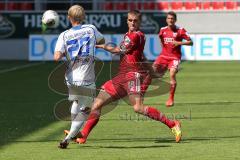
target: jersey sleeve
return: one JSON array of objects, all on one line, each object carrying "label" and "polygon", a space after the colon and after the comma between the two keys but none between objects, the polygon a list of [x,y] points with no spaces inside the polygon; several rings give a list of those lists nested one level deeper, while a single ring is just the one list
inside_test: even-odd
[{"label": "jersey sleeve", "polygon": [[162,31],[163,33],[162,29],[163,28],[161,28],[158,35],[160,38],[162,35]]},{"label": "jersey sleeve", "polygon": [[57,43],[56,41],[55,52],[57,52],[58,51],[62,53],[63,55],[65,53],[64,40],[64,33],[61,33],[58,38]]},{"label": "jersey sleeve", "polygon": [[93,28],[96,39],[96,41],[97,43],[103,39],[104,39],[104,37],[98,30],[94,25],[91,25],[91,28]]},{"label": "jersey sleeve", "polygon": [[191,40],[190,36],[184,28],[181,30],[181,37],[184,39],[189,41],[190,40]]}]

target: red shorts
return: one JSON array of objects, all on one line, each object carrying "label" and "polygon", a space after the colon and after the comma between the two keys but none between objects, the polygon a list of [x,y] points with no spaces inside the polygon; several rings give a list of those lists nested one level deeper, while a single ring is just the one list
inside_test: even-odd
[{"label": "red shorts", "polygon": [[151,78],[149,74],[145,73],[131,72],[129,72],[125,74],[120,74],[116,76],[112,79],[106,82],[101,88],[105,90],[108,94],[110,94],[112,98],[117,99],[123,98],[124,97],[130,94],[139,94],[144,95],[144,94],[146,91],[151,82]]},{"label": "red shorts", "polygon": [[157,70],[159,73],[163,73],[166,72],[167,69],[169,69],[173,68],[177,70],[179,69],[179,67],[181,60],[176,58],[170,58],[162,56],[159,56],[155,61],[153,65],[153,66],[157,68]]}]

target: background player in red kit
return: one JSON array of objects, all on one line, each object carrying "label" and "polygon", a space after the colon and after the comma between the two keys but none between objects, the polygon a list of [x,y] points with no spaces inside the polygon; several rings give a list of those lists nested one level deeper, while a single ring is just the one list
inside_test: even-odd
[{"label": "background player in red kit", "polygon": [[155,120],[160,121],[169,127],[172,131],[175,136],[176,142],[179,142],[181,138],[181,130],[179,121],[175,120],[170,120],[162,113],[155,108],[148,106],[143,105],[143,96],[147,88],[151,81],[150,75],[146,69],[144,64],[145,58],[143,54],[143,51],[145,43],[145,36],[139,29],[141,21],[141,13],[135,10],[129,12],[127,22],[129,30],[125,35],[123,41],[120,45],[120,47],[114,47],[106,45],[97,45],[98,48],[102,48],[114,54],[120,54],[121,56],[120,62],[119,71],[116,77],[111,80],[107,81],[102,87],[102,89],[95,100],[91,110],[91,112],[85,125],[81,133],[78,134],[82,136],[76,140],[80,143],[85,143],[86,139],[90,132],[93,128],[98,122],[101,114],[101,108],[105,105],[116,100],[124,97],[128,95],[130,103],[133,107],[134,111],[149,117]]},{"label": "background player in red kit", "polygon": [[[174,105],[174,96],[177,84],[176,77],[181,59],[181,45],[193,45],[193,43],[190,37],[185,29],[177,26],[175,25],[177,18],[176,13],[172,11],[171,11],[167,13],[166,21],[168,26],[160,28],[159,37],[162,44],[162,50],[160,54],[153,64],[153,68],[155,72],[157,72],[161,75],[163,75],[169,68],[170,76],[170,94],[169,98],[166,103],[166,107],[170,107]],[[182,40],[184,39],[185,41]]]}]

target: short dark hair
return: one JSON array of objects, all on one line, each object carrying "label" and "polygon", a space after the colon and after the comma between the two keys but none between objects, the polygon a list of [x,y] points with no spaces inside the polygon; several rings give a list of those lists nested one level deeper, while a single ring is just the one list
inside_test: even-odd
[{"label": "short dark hair", "polygon": [[131,10],[127,13],[129,14],[133,14],[139,17],[139,18],[141,22],[141,16],[142,18],[141,12],[138,10]]},{"label": "short dark hair", "polygon": [[169,15],[170,15],[174,17],[175,19],[176,20],[177,20],[177,16],[175,12],[174,11],[170,11],[166,14]]}]

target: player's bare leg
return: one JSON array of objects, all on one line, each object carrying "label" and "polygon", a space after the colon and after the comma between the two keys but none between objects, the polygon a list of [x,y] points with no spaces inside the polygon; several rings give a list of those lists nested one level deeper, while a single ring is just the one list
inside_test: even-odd
[{"label": "player's bare leg", "polygon": [[170,71],[170,94],[168,99],[166,103],[166,106],[169,107],[173,106],[174,104],[174,97],[177,84],[176,78],[177,70],[178,69],[172,68],[168,71]]},{"label": "player's bare leg", "polygon": [[167,70],[167,68],[161,65],[157,65],[153,64],[152,67],[153,72],[149,72],[151,73],[151,77],[154,78],[162,78]]},{"label": "player's bare leg", "polygon": [[179,142],[181,139],[181,129],[180,122],[176,120],[171,120],[167,118],[164,114],[155,108],[151,106],[144,106],[143,103],[143,98],[141,95],[137,94],[131,94],[133,95],[129,95],[130,104],[132,105],[135,112],[146,116],[154,120],[159,121],[163,123],[169,127],[172,131],[175,137],[176,142]]},{"label": "player's bare leg", "polygon": [[101,108],[105,105],[110,104],[108,103],[112,102],[112,99],[110,95],[104,91],[100,91],[100,92],[95,100],[88,118],[86,124],[85,123],[84,127],[81,132],[82,137],[77,139],[76,141],[79,143],[85,143],[89,134],[94,127],[95,127],[99,120],[101,113]]}]

